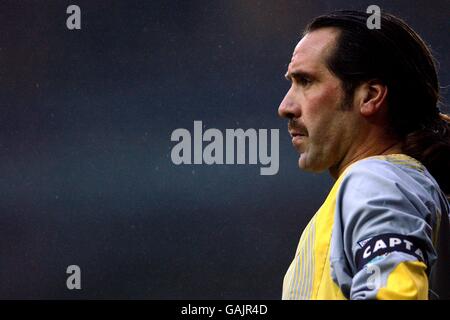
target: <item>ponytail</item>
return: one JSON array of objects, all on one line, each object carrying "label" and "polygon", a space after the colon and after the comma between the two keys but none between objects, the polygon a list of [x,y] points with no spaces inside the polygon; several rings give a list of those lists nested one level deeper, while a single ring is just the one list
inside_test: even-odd
[{"label": "ponytail", "polygon": [[418,130],[410,133],[405,137],[403,149],[404,153],[420,161],[427,169],[436,180],[444,193],[448,196],[450,195],[450,116],[441,113],[427,125]]}]

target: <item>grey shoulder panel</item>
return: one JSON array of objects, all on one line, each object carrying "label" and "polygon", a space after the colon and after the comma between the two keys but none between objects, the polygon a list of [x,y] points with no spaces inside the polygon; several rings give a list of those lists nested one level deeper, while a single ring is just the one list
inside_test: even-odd
[{"label": "grey shoulder panel", "polygon": [[444,212],[448,214],[448,209],[442,206],[442,193],[434,180],[420,163],[415,163],[395,161],[391,162],[383,158],[376,157],[362,160],[354,164],[346,171],[338,192],[330,255],[333,279],[339,285],[346,296],[350,296],[353,286],[358,286],[356,274],[372,259],[384,259],[387,264],[383,268],[385,278],[398,262],[407,261],[423,260],[430,269],[436,259],[436,252],[434,248],[435,233],[440,221],[440,215]]}]

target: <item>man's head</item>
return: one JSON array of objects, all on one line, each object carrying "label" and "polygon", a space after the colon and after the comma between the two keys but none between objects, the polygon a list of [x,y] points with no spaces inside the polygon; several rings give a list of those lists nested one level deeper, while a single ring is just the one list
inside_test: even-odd
[{"label": "man's head", "polygon": [[301,154],[298,165],[303,169],[310,171],[320,171],[325,170],[335,165],[346,151],[347,144],[351,142],[353,126],[348,126],[349,121],[353,122],[353,113],[348,111],[349,106],[345,105],[345,93],[340,79],[330,71],[326,63],[335,50],[337,39],[340,31],[335,28],[322,28],[305,35],[295,49],[285,77],[291,82],[291,87],[279,107],[279,114],[289,119],[289,132],[293,138],[292,143]]},{"label": "man's head", "polygon": [[352,161],[360,156],[380,154],[393,145],[402,144],[410,133],[428,126],[439,119],[439,111],[436,106],[438,99],[438,81],[432,57],[427,47],[416,33],[409,28],[403,21],[391,15],[383,13],[381,19],[381,29],[369,30],[366,25],[368,14],[354,11],[341,11],[317,18],[308,25],[301,40],[296,47],[286,75],[292,82],[291,87],[279,108],[279,114],[289,119],[290,130],[294,135],[293,143],[302,154],[299,160],[300,167],[307,170],[318,171],[329,169],[337,174],[343,163]]}]

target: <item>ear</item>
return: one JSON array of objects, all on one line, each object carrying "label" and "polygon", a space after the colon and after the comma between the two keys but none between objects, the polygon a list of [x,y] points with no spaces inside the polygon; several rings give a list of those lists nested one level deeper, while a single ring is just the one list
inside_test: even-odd
[{"label": "ear", "polygon": [[383,107],[385,105],[388,91],[388,89],[386,85],[377,80],[371,80],[364,83],[358,88],[358,100],[359,108],[361,115],[366,116],[371,116],[379,112]]}]

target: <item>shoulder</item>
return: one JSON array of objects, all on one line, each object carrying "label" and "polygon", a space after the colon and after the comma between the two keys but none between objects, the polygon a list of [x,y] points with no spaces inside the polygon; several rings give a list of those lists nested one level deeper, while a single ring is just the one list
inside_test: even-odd
[{"label": "shoulder", "polygon": [[347,193],[356,193],[360,195],[379,195],[383,194],[387,195],[400,193],[401,194],[412,194],[429,197],[432,193],[437,192],[439,188],[437,184],[422,164],[416,160],[405,155],[392,155],[388,156],[377,156],[368,158],[358,161],[349,167],[343,174],[340,186],[340,190],[342,197]]},{"label": "shoulder", "polygon": [[431,261],[435,258],[432,240],[440,216],[439,197],[439,187],[426,170],[424,166],[414,159],[405,156],[403,157],[373,157],[356,162],[343,173],[336,199],[336,219],[340,224],[345,250],[349,255],[355,257],[357,251],[361,249],[367,240],[372,238],[394,236],[398,238],[409,237],[419,242]]},{"label": "shoulder", "polygon": [[440,201],[440,188],[423,165],[416,160],[405,155],[393,155],[391,156],[380,156],[364,159],[355,163],[344,172],[337,196],[337,203],[345,221],[351,215],[356,215],[369,209],[394,213],[412,215],[427,220],[434,216]]}]

